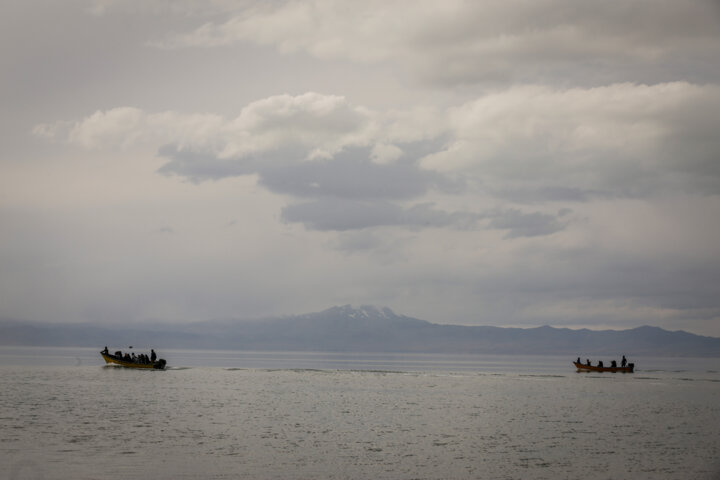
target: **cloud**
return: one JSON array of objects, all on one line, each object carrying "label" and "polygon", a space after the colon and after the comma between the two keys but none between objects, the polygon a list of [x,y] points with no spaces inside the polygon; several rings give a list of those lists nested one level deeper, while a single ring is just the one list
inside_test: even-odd
[{"label": "cloud", "polygon": [[[198,182],[255,174],[260,185],[295,202],[282,211],[285,222],[301,222],[309,229],[342,231],[380,226],[470,228],[481,218],[487,220],[486,228],[507,230],[507,238],[549,235],[565,229],[569,223],[562,216],[543,212],[526,212],[516,207],[431,209],[423,199],[432,193],[452,195],[470,191],[515,204],[554,203],[559,208],[596,199],[639,198],[668,193],[720,194],[720,143],[712,128],[720,122],[720,87],[677,82],[657,85],[614,84],[605,87],[562,89],[540,86],[514,87],[490,93],[432,115],[410,115],[423,110],[377,112],[351,103],[343,97],[313,93],[273,96],[247,104],[237,117],[229,120],[212,114],[148,113],[136,108],[122,107],[95,113],[77,122],[38,125],[34,132],[87,149],[153,147],[166,162],[158,172]],[[408,208],[407,200],[417,204]]]},{"label": "cloud", "polygon": [[171,111],[156,113],[148,113],[135,107],[118,107],[104,111],[98,111],[78,122],[57,122],[53,124],[39,124],[32,130],[36,135],[55,140],[60,139],[71,145],[88,149],[127,149],[173,142],[181,148],[191,145],[196,148],[201,146],[205,148],[217,143],[225,128],[222,117],[210,114],[183,114]]},{"label": "cloud", "polygon": [[403,115],[396,112],[378,113],[351,104],[343,97],[309,92],[298,96],[280,95],[252,102],[243,108],[236,118],[229,120],[211,114],[184,114],[173,112],[149,113],[133,107],[120,107],[97,112],[79,121],[37,125],[34,130],[36,135],[87,149],[124,149],[156,146],[159,156],[169,161],[159,170],[165,174],[179,175],[196,182],[233,176],[260,173],[264,185],[275,192],[301,196],[329,195],[351,197],[405,198],[422,194],[431,186],[455,187],[440,174],[419,169],[415,164],[418,158],[433,151],[437,144],[425,140],[429,135],[425,128],[413,133],[417,120],[411,120],[408,125],[397,124]]},{"label": "cloud", "polygon": [[256,170],[251,159],[240,162],[235,159],[223,159],[211,150],[204,150],[184,149],[173,144],[164,145],[158,149],[158,155],[162,158],[168,159],[168,162],[158,169],[158,173],[169,176],[180,176],[196,184],[206,181],[217,180],[230,177],[246,175],[252,175]]},{"label": "cloud", "polygon": [[459,212],[450,213],[436,209],[430,204],[420,204],[405,208],[389,202],[370,200],[362,201],[344,200],[327,201],[323,200],[299,203],[285,207],[282,212],[282,218],[288,222],[299,222],[304,224],[308,229],[326,231],[343,231],[385,226],[452,228],[472,228],[477,221],[484,216],[476,214]]},{"label": "cloud", "polygon": [[119,107],[103,111],[98,111],[78,122],[57,122],[53,124],[38,124],[33,131],[36,135],[52,139],[61,139],[72,145],[89,149],[113,148],[126,149],[141,146],[171,144],[179,151],[187,150],[211,152],[221,158],[242,158],[273,150],[295,148],[302,152],[301,161],[329,157],[347,146],[367,143],[375,128],[370,112],[360,107],[354,107],[342,97],[309,92],[298,96],[282,95],[270,97],[247,104],[235,119],[229,120],[215,114],[188,114],[171,111],[151,113],[132,107]]},{"label": "cloud", "polygon": [[275,96],[253,102],[244,108],[238,117],[228,125],[227,143],[220,154],[223,157],[241,157],[278,148],[294,148],[307,150],[300,160],[310,160],[320,158],[328,158],[348,146],[367,144],[376,128],[372,120],[372,113],[364,108],[351,105],[344,97],[310,92],[298,96],[284,95]]},{"label": "cloud", "polygon": [[432,187],[443,189],[447,185],[449,189],[453,184],[436,172],[422,170],[418,168],[413,158],[391,164],[378,164],[372,161],[371,153],[366,149],[348,149],[323,162],[302,163],[276,168],[267,168],[261,165],[258,168],[261,178],[259,182],[274,192],[293,195],[299,197],[327,197],[355,199],[401,199],[417,197],[424,194]]},{"label": "cloud", "polygon": [[593,85],[627,81],[641,82],[681,80],[703,81],[718,76],[715,53],[720,47],[717,25],[720,18],[720,8],[712,1],[683,3],[667,0],[624,2],[575,2],[570,0],[504,1],[467,2],[452,0],[440,3],[430,0],[385,2],[377,0],[351,3],[325,0],[295,1],[243,5],[234,12],[225,12],[224,20],[208,22],[189,32],[176,34],[154,42],[163,48],[214,47],[245,43],[276,47],[282,53],[306,52],[321,59],[348,59],[360,62],[398,61],[422,76],[425,80],[443,84],[508,81],[539,82],[555,81]]},{"label": "cloud", "polygon": [[[297,96],[281,95],[249,103],[233,121],[211,114],[149,113],[128,106],[97,112],[80,121],[38,125],[34,130],[37,135],[63,140],[84,148],[131,148],[140,145],[166,145],[161,154],[171,159],[165,170],[183,175],[193,155],[201,163],[213,156],[231,162],[297,163],[331,159],[348,148],[371,147],[370,160],[379,165],[391,164],[406,156],[418,154],[407,150],[422,140],[443,140],[431,146],[437,151],[425,151],[422,164],[425,169],[442,172],[482,173],[483,177],[505,180],[498,189],[538,188],[533,182],[540,181],[546,193],[581,197],[587,192],[603,192],[612,183],[616,195],[644,189],[668,172],[698,171],[708,185],[707,176],[717,177],[716,153],[720,146],[712,127],[719,121],[720,86],[677,83],[654,85],[617,84],[604,87],[564,89],[539,86],[524,86],[491,93],[435,115],[423,117],[421,125],[412,115],[395,112],[376,112],[352,105],[342,97],[309,93]],[[174,165],[172,159],[182,154],[188,157]]]},{"label": "cloud", "polygon": [[517,209],[506,209],[487,214],[491,219],[489,224],[489,228],[507,230],[506,238],[531,237],[549,235],[563,230],[568,224],[560,218],[572,213],[568,210],[562,210],[556,215],[548,214],[539,212],[525,213]]},{"label": "cloud", "polygon": [[399,158],[403,156],[403,151],[396,145],[378,143],[374,146],[370,157],[373,162],[379,164],[386,164],[395,162]]},{"label": "cloud", "polygon": [[[282,210],[283,221],[301,223],[310,230],[347,232],[347,231],[389,226],[415,229],[420,228],[450,228],[456,230],[474,230],[482,228],[507,231],[506,238],[532,237],[546,236],[564,230],[570,223],[568,215],[570,211],[565,209],[555,214],[536,212],[526,213],[517,209],[508,209],[479,212],[449,212],[439,209],[429,203],[422,203],[404,207],[386,201],[368,200],[333,200],[322,199],[314,201],[292,204]],[[368,237],[362,237],[362,241],[367,241]]]},{"label": "cloud", "polygon": [[443,150],[427,156],[421,161],[422,167],[446,173],[457,172],[481,178],[491,193],[532,201],[551,198],[584,200],[593,196],[643,196],[662,191],[702,191],[706,193],[720,193],[720,176],[717,162],[712,160],[720,153],[720,144],[709,126],[720,122],[720,88],[712,85],[701,86],[679,82],[652,86],[624,84],[593,88],[558,89],[544,86],[521,86],[489,94],[449,111],[450,139]]},{"label": "cloud", "polygon": [[100,17],[115,14],[119,12],[155,16],[177,15],[183,17],[211,16],[230,13],[236,11],[240,7],[245,7],[253,2],[241,0],[158,0],[151,2],[140,0],[90,0],[87,7],[90,14]]},{"label": "cloud", "polygon": [[720,87],[677,82],[657,85],[616,84],[603,87],[560,89],[543,86],[523,86],[492,92],[455,107],[417,117],[408,112],[379,112],[353,105],[342,97],[312,93],[274,96],[247,104],[236,118],[229,120],[213,114],[148,113],[136,108],[121,107],[95,113],[80,121],[37,125],[35,134],[91,149],[114,148],[123,149],[152,146],[169,162],[161,168],[162,173],[179,175],[196,182],[261,172],[261,183],[276,192],[302,196],[314,195],[367,196],[406,198],[426,192],[430,188],[451,189],[471,180],[495,197],[521,202],[584,202],[591,198],[638,197],[669,191],[712,194],[720,192],[720,141],[712,127],[720,122]]}]

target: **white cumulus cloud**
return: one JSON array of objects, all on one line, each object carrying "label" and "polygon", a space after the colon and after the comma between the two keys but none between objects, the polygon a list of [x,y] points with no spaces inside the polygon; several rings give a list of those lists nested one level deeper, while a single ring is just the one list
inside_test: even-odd
[{"label": "white cumulus cloud", "polygon": [[687,130],[687,118],[691,111],[708,126],[720,122],[720,88],[676,82],[651,86],[624,83],[594,88],[557,89],[545,86],[520,86],[490,94],[452,109],[449,113],[449,130],[452,135],[445,148],[424,158],[421,164],[426,168],[444,172],[462,172],[480,177],[497,187],[548,186],[638,194],[649,188],[673,187],[681,170],[686,180],[697,181],[710,175],[714,178],[716,189],[719,171],[706,161],[709,151],[717,158],[720,148],[715,136],[706,128]]}]

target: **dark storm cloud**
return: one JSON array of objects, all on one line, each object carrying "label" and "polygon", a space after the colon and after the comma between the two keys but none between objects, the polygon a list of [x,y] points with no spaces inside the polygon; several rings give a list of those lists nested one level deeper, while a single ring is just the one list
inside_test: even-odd
[{"label": "dark storm cloud", "polygon": [[[316,200],[290,205],[283,210],[282,217],[286,222],[301,222],[309,229],[342,231],[382,226],[470,228],[481,216],[469,213],[450,213],[435,209],[428,203],[405,208],[391,202],[421,197],[432,190],[456,192],[462,189],[461,185],[439,173],[420,169],[413,158],[405,158],[390,164],[377,164],[370,160],[371,151],[367,148],[348,148],[337,154],[333,159],[312,161],[297,161],[303,157],[290,149],[265,151],[260,155],[242,158],[220,159],[213,154],[180,149],[174,146],[161,147],[159,154],[170,160],[158,172],[179,175],[196,182],[242,175],[257,174],[261,185],[275,193]],[[415,153],[423,151],[423,146],[410,145],[408,150]]]},{"label": "dark storm cloud", "polygon": [[427,153],[427,145],[422,142],[402,146],[408,150],[397,162],[380,164],[371,161],[371,148],[349,147],[336,154],[332,159],[308,161],[301,160],[308,154],[305,150],[290,147],[270,149],[240,158],[220,158],[215,153],[180,148],[174,145],[166,145],[159,149],[158,155],[169,160],[158,170],[161,174],[182,176],[194,182],[199,182],[243,175],[258,174],[261,184],[273,192],[307,198],[326,196],[354,199],[403,199],[414,198],[425,194],[432,188],[440,191],[460,193],[464,184],[458,180],[452,180],[443,174],[419,168],[417,162],[419,157]]},{"label": "dark storm cloud", "polygon": [[157,172],[166,175],[179,175],[195,183],[211,180],[217,180],[228,177],[253,174],[254,170],[251,161],[242,162],[230,161],[218,158],[216,154],[206,152],[182,149],[174,145],[167,145],[159,148],[158,155],[170,160],[160,168]]},{"label": "dark storm cloud", "polygon": [[432,204],[424,203],[405,208],[390,202],[371,200],[353,200],[321,199],[316,201],[299,203],[285,207],[281,213],[284,221],[303,223],[307,229],[325,231],[345,231],[387,226],[414,228],[449,228],[457,230],[472,230],[482,228],[507,231],[506,238],[533,237],[549,235],[565,229],[569,223],[568,216],[570,210],[562,210],[556,215],[537,212],[527,213],[514,209],[476,213],[470,212],[449,212],[438,209]]},{"label": "dark storm cloud", "polygon": [[445,189],[452,186],[451,182],[438,173],[422,170],[412,161],[401,161],[390,164],[377,164],[370,161],[368,149],[350,149],[340,153],[330,161],[305,162],[279,167],[258,167],[261,183],[273,192],[303,197],[327,196],[350,199],[402,199],[413,198],[423,195],[431,188]]},{"label": "dark storm cloud", "polygon": [[571,212],[568,210],[562,210],[556,215],[547,214],[538,212],[528,213],[524,213],[517,209],[508,209],[488,214],[491,219],[489,223],[489,228],[507,230],[506,238],[527,237],[531,237],[549,235],[560,231],[566,228],[567,222],[563,221],[561,217],[565,217]]},{"label": "dark storm cloud", "polygon": [[486,186],[487,191],[496,197],[523,204],[524,203],[565,202],[576,203],[583,203],[591,201],[593,199],[609,197],[610,195],[606,192],[563,186],[537,186],[523,188],[514,188],[494,189]]},{"label": "dark storm cloud", "polygon": [[363,201],[355,200],[323,199],[318,201],[299,203],[285,207],[282,212],[282,217],[285,221],[303,223],[308,229],[326,231],[343,231],[385,226],[422,227],[450,227],[463,229],[471,227],[484,216],[475,214],[458,212],[450,213],[436,209],[430,204],[422,204],[404,208],[391,202],[370,200]]},{"label": "dark storm cloud", "polygon": [[[314,200],[290,204],[282,210],[283,221],[302,223],[307,229],[323,231],[344,231],[386,226],[422,228],[476,229],[481,220],[487,220],[486,228],[507,231],[506,238],[529,237],[549,235],[564,229],[568,224],[560,218],[567,212],[554,215],[537,212],[525,213],[517,209],[508,209],[477,213],[469,212],[449,212],[435,208],[431,203],[424,203],[406,207],[393,202],[424,196],[431,189],[453,191],[460,189],[459,185],[436,172],[419,169],[412,158],[388,164],[376,164],[370,160],[370,148],[348,148],[329,160],[297,162],[292,160],[299,156],[288,150],[265,151],[261,158],[219,159],[211,154],[188,151],[166,145],[159,154],[171,160],[160,169],[160,173],[181,175],[193,181],[216,180],[237,175],[258,174],[259,183],[275,193]],[[551,192],[566,199],[579,196],[574,192],[561,189]]]}]

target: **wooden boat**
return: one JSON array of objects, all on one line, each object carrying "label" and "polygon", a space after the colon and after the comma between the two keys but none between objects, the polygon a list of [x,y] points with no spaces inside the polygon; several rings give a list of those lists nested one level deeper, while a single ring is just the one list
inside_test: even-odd
[{"label": "wooden boat", "polygon": [[634,373],[634,363],[629,363],[624,367],[604,367],[606,366],[601,367],[579,363],[577,362],[572,362],[579,371],[607,372],[617,373],[615,372],[628,373]]},{"label": "wooden boat", "polygon": [[159,359],[152,363],[140,363],[126,360],[122,357],[111,354],[109,352],[101,351],[100,354],[107,364],[113,364],[128,368],[145,369],[157,369],[161,370],[165,369],[166,363],[165,359]]}]

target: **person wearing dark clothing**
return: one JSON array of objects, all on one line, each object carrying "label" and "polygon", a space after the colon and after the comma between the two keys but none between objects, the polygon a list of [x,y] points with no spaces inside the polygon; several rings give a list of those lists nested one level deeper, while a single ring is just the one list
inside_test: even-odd
[{"label": "person wearing dark clothing", "polygon": [[624,367],[626,366],[627,362],[627,361],[624,355],[623,354],[621,361],[621,366]]},{"label": "person wearing dark clothing", "polygon": [[588,359],[586,359],[586,364],[587,366],[591,366],[591,361]]},{"label": "person wearing dark clothing", "polygon": [[612,368],[616,368],[617,366],[617,362],[614,360],[611,361],[611,366]]},{"label": "person wearing dark clothing", "polygon": [[109,353],[108,348],[106,345],[104,349],[102,352],[102,353],[107,354]]},{"label": "person wearing dark clothing", "polygon": [[151,362],[154,363],[156,361],[157,357],[155,352],[154,349],[151,349]]},{"label": "person wearing dark clothing", "polygon": [[604,366],[602,361],[598,361],[598,367],[603,368]]}]

